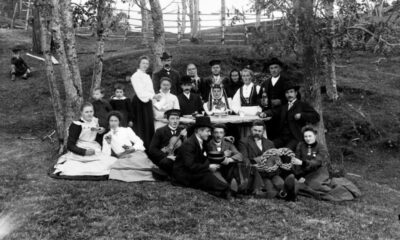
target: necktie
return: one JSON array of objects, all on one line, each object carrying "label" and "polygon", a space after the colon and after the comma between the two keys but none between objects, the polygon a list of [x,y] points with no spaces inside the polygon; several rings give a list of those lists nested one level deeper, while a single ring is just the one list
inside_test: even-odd
[{"label": "necktie", "polygon": [[171,130],[172,135],[175,135],[176,134],[176,130]]},{"label": "necktie", "polygon": [[288,105],[288,110],[290,110],[293,105],[293,102],[289,102]]}]

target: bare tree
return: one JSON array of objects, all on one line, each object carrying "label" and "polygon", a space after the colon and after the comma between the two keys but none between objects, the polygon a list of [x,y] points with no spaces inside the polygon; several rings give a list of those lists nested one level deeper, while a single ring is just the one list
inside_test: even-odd
[{"label": "bare tree", "polygon": [[[60,6],[58,0],[51,0],[53,6],[52,11],[52,27],[54,44],[57,52],[60,63],[60,68],[61,76],[65,91],[66,97],[65,96],[64,127],[64,142],[66,142],[68,135],[68,129],[71,122],[79,116],[80,107],[82,103],[82,96],[80,95],[81,83],[77,83],[76,86],[73,79],[72,73],[69,66],[69,62],[67,57],[63,34],[61,30],[61,25]],[[62,13],[66,14],[65,11],[68,11],[68,7],[67,9],[62,9]],[[72,51],[70,47],[68,51]],[[70,44],[68,41],[66,44]],[[68,54],[72,55],[71,53]]]},{"label": "bare tree", "polygon": [[104,37],[105,27],[103,21],[106,5],[105,7],[106,1],[107,0],[98,0],[97,3],[96,28],[97,39],[96,44],[96,52],[95,56],[91,87],[90,92],[91,93],[94,91],[92,90],[101,86],[102,75],[103,69],[104,44]]},{"label": "bare tree", "polygon": [[189,8],[190,12],[189,16],[191,25],[191,37],[192,39],[196,39],[198,38],[199,24],[199,1],[197,0],[188,0],[190,1]]},{"label": "bare tree", "polygon": [[334,14],[334,0],[324,0],[323,4],[324,4],[326,23],[326,32],[323,41],[322,55],[323,55],[324,70],[325,84],[328,97],[332,100],[337,100],[338,98],[337,86],[336,73],[336,68],[334,52],[334,37],[335,33]]},{"label": "bare tree", "polygon": [[154,42],[152,47],[152,51],[154,56],[154,66],[153,71],[157,71],[162,68],[162,64],[160,58],[162,54],[165,50],[165,35],[163,17],[162,10],[160,5],[159,0],[149,0],[151,9],[151,13],[153,24],[153,28]]},{"label": "bare tree", "polygon": [[149,34],[148,34],[150,30],[150,25],[149,10],[144,6],[147,6],[148,0],[140,0],[141,11],[142,25],[142,30],[141,28],[142,34],[142,44],[146,46],[149,46]]},{"label": "bare tree", "polygon": [[49,86],[51,97],[51,101],[56,122],[56,128],[59,141],[59,148],[61,152],[64,147],[64,129],[65,129],[62,103],[55,76],[53,65],[51,58],[51,41],[52,37],[51,30],[51,10],[52,6],[49,0],[37,0],[34,4],[39,18],[36,18],[37,23],[40,24],[39,29],[41,34],[40,36],[42,51],[45,59],[46,73],[47,78]]},{"label": "bare tree", "polygon": [[[319,45],[319,40],[315,33],[315,29],[316,25],[314,17],[314,0],[304,0],[296,6],[299,8],[294,11],[298,14],[299,30],[297,33],[302,54],[302,59],[304,74],[304,83],[305,97],[308,102],[313,105],[317,112],[322,116],[323,110],[321,93],[320,88],[318,64],[318,50],[314,47]],[[323,118],[321,116],[321,120],[317,124],[319,142],[326,146],[325,130]]]}]

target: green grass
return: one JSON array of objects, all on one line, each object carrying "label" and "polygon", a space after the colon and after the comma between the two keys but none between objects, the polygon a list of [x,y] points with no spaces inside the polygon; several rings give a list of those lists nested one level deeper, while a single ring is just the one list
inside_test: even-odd
[{"label": "green grass", "polygon": [[[335,103],[324,100],[325,108],[324,119],[327,126],[327,136],[330,149],[344,154],[343,164],[338,158],[334,163],[362,177],[347,176],[360,187],[364,195],[355,201],[339,203],[323,202],[301,197],[297,203],[288,203],[277,200],[256,199],[249,197],[228,202],[197,190],[172,186],[169,182],[139,183],[124,183],[115,181],[87,182],[54,180],[47,176],[47,170],[54,162],[55,145],[47,141],[42,141],[38,138],[52,129],[53,122],[48,89],[41,62],[28,59],[29,64],[37,68],[34,77],[27,81],[10,82],[6,74],[9,58],[2,54],[0,68],[4,78],[1,87],[0,104],[0,115],[3,120],[0,125],[0,212],[0,236],[4,226],[1,219],[8,219],[12,232],[4,239],[204,239],[400,239],[400,224],[398,217],[400,210],[399,161],[399,148],[385,148],[384,141],[399,136],[399,96],[396,91],[396,77],[386,77],[380,84],[376,84],[377,73],[371,64],[371,56],[356,56],[354,62],[338,70],[339,84],[341,88],[341,100]],[[246,47],[236,48],[197,45],[171,48],[176,67],[183,73],[186,63],[193,62],[199,65],[199,75],[204,76],[209,73],[208,60],[215,57],[222,58],[225,73],[237,63],[231,57],[253,57]],[[137,59],[143,52],[124,55],[130,48],[121,48],[116,57],[106,60],[103,85],[108,89],[107,96],[111,94],[111,86],[116,82],[125,80],[126,74],[133,72],[136,67]],[[90,83],[92,56],[83,53],[80,57],[84,88],[88,89]],[[0,35],[0,46],[7,47],[15,43],[9,40],[13,36],[24,44],[30,41],[19,31]],[[95,47],[90,39],[79,39],[78,51],[91,50]],[[395,64],[388,63],[382,67],[392,74],[400,74]],[[371,127],[356,128],[371,122]],[[353,110],[361,109],[363,116]],[[113,50],[118,44],[107,47]],[[130,84],[126,83],[130,94]],[[25,140],[31,136],[34,140]],[[352,138],[361,138],[354,142]]]}]

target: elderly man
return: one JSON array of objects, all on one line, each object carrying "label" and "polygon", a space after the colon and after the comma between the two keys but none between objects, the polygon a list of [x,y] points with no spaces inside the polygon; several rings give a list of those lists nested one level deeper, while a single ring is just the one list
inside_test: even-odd
[{"label": "elderly man", "polygon": [[209,117],[197,117],[194,126],[194,134],[185,141],[179,149],[173,168],[173,175],[178,183],[188,187],[191,187],[201,189],[219,197],[230,198],[232,194],[230,187],[227,183],[216,176],[215,172],[221,167],[217,164],[211,164],[207,158],[206,143],[211,134],[211,122]]},{"label": "elderly man", "polygon": [[153,74],[153,78],[152,76],[154,91],[158,92],[160,88],[160,82],[161,78],[166,77],[167,77],[172,80],[171,81],[171,93],[175,95],[177,95],[180,91],[179,86],[180,86],[179,82],[180,78],[180,76],[179,72],[171,67],[172,61],[172,55],[171,55],[166,52],[164,52],[160,58],[162,62],[163,68],[159,71]]},{"label": "elderly man", "polygon": [[287,101],[285,97],[284,84],[288,81],[285,77],[281,75],[282,69],[284,65],[280,60],[276,58],[272,58],[267,64],[268,69],[271,75],[272,76],[261,84],[261,89],[259,92],[259,98],[266,101],[262,101],[263,111],[260,117],[272,117],[272,119],[267,122],[266,125],[268,136],[269,139],[273,140],[279,136],[279,125],[280,123],[279,114],[281,106],[285,104]]}]

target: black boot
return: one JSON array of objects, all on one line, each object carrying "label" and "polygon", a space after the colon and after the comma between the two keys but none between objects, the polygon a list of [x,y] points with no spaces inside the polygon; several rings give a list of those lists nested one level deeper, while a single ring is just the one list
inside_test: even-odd
[{"label": "black boot", "polygon": [[297,197],[297,195],[295,187],[296,182],[295,178],[293,174],[291,174],[287,177],[286,178],[284,184],[284,191],[286,194],[286,196],[281,196],[287,201],[296,201]]}]

